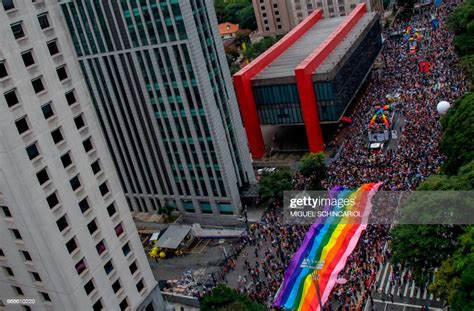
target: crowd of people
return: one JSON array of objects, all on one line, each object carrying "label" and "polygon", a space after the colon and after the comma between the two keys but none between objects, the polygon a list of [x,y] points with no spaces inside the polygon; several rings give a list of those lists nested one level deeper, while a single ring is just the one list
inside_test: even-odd
[{"label": "crowd of people", "polygon": [[[438,148],[441,135],[441,127],[436,109],[437,103],[442,100],[451,102],[467,90],[467,83],[458,64],[458,58],[452,46],[453,35],[444,26],[445,19],[460,1],[454,0],[443,4],[440,8],[429,8],[415,15],[409,20],[398,19],[384,33],[385,40],[382,55],[385,65],[379,74],[372,74],[363,93],[357,101],[350,116],[352,123],[342,139],[338,138],[343,147],[338,159],[328,167],[328,176],[322,183],[323,187],[329,189],[336,185],[356,188],[365,183],[383,181],[382,190],[403,191],[413,190],[427,177],[438,172],[443,160]],[[277,204],[266,212],[261,223],[252,225],[237,264],[242,266],[244,273],[238,275],[237,290],[270,308],[275,295],[283,280],[284,271],[304,237],[308,227],[303,225],[293,226],[285,225],[281,220],[281,210]],[[368,226],[339,276],[348,281],[344,284],[336,285],[325,306],[325,310],[361,310],[367,299],[371,299],[377,272],[383,262],[390,258],[390,251],[386,246],[389,235],[389,224]],[[387,94],[400,94],[400,100],[395,104],[400,120],[395,129],[398,133],[398,143],[383,153],[372,154],[367,145],[367,132],[374,105],[385,103]],[[390,38],[389,34],[395,31],[403,31],[408,26],[425,29],[423,43],[415,56],[409,53],[408,42],[402,38]],[[311,178],[295,175],[295,189],[300,190],[307,188],[312,182]],[[420,73],[419,61],[428,61],[431,65],[429,73]],[[433,14],[441,21],[441,27],[435,30],[430,29]]]}]

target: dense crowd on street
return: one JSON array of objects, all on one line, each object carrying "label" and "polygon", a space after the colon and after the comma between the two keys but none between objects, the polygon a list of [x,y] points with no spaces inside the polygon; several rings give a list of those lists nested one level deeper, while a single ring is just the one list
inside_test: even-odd
[{"label": "dense crowd on street", "polygon": [[[328,176],[321,184],[328,189],[336,185],[356,188],[365,183],[382,181],[381,190],[412,190],[428,176],[438,172],[443,160],[438,148],[441,135],[441,128],[436,106],[440,100],[451,102],[468,89],[452,44],[453,35],[444,26],[445,19],[460,1],[449,1],[436,10],[428,8],[408,21],[399,19],[384,33],[385,41],[382,55],[385,65],[380,74],[372,74],[363,93],[357,101],[350,116],[352,123],[344,138],[332,145],[343,144],[342,152],[338,159],[328,167]],[[287,226],[281,220],[281,209],[277,202],[266,211],[261,223],[251,225],[238,259],[234,261],[245,272],[238,275],[238,291],[271,308],[274,297],[282,282],[285,269],[301,243],[307,230],[308,226]],[[361,237],[358,245],[348,259],[345,267],[338,276],[348,281],[344,284],[335,286],[325,307],[326,310],[361,310],[366,300],[371,298],[378,269],[390,256],[390,251],[386,246],[389,235],[389,225],[369,225]],[[399,138],[398,145],[384,153],[371,153],[367,145],[367,135],[370,118],[373,114],[375,105],[386,104],[388,94],[399,94],[399,100],[395,101],[396,111],[400,116],[400,125],[395,128]],[[423,43],[417,54],[410,54],[406,38],[390,38],[389,34],[395,31],[404,31],[407,26],[425,29]],[[295,189],[306,189],[312,180],[297,174],[295,178]],[[430,72],[422,74],[419,68],[419,61],[431,62]],[[439,18],[442,27],[431,31],[432,13]]]}]

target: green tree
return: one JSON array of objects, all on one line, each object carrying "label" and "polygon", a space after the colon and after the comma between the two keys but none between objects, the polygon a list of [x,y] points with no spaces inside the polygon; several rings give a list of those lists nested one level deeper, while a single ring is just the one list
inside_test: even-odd
[{"label": "green tree", "polygon": [[393,258],[394,262],[408,265],[411,269],[413,277],[416,283],[420,285],[428,282],[427,272],[432,272],[434,268],[439,266],[443,260],[452,254],[455,248],[455,244],[453,242],[463,231],[462,227],[458,226],[430,225],[398,225],[391,231],[392,241]]},{"label": "green tree", "polygon": [[259,193],[262,199],[268,199],[273,198],[280,202],[283,197],[283,191],[291,191],[293,187],[293,179],[291,173],[287,170],[276,170],[276,171],[263,174],[259,182]]},{"label": "green tree", "polygon": [[255,30],[257,29],[257,25],[256,18],[254,12],[253,6],[251,5],[247,5],[246,7],[241,9],[238,14],[237,16],[240,28],[244,29]]},{"label": "green tree", "polygon": [[441,150],[447,158],[443,166],[444,172],[449,175],[455,175],[461,166],[474,160],[474,146],[472,143],[474,135],[474,93],[470,92],[464,95],[461,99],[457,100],[447,113],[441,120],[443,128],[443,136],[441,140],[440,147]]},{"label": "green tree", "polygon": [[312,177],[313,179],[311,187],[312,190],[321,190],[322,188],[321,184],[321,180],[326,177],[326,171],[325,158],[324,153],[321,152],[317,153],[309,153],[305,155],[302,159],[300,164],[299,171],[303,176],[308,177]]},{"label": "green tree", "polygon": [[464,71],[466,72],[467,76],[471,81],[471,90],[473,90],[474,84],[474,53],[473,55],[469,55],[465,56],[460,59],[460,64]]},{"label": "green tree", "polygon": [[223,284],[218,284],[212,291],[212,292],[204,296],[201,302],[201,310],[206,311],[264,311],[266,307],[251,300],[248,296],[237,293],[235,290],[228,287]]},{"label": "green tree", "polygon": [[[398,225],[391,231],[393,256],[395,262],[407,264],[411,267],[415,281],[419,284],[427,282],[427,275],[423,271],[431,271],[452,254],[456,248],[455,240],[466,231],[466,226],[454,225],[415,225],[405,224]],[[454,211],[460,206],[465,204],[464,199],[469,200],[451,190],[474,190],[474,160],[459,169],[459,174],[454,176],[438,175],[433,175],[418,186],[417,191],[410,196],[408,202],[402,205],[403,217],[401,223],[413,223],[408,220],[414,215],[418,219],[425,216],[424,221],[429,221],[431,216],[437,219],[443,218],[443,212]],[[454,204],[457,200],[462,200],[461,204]],[[461,213],[458,217],[464,217]]]},{"label": "green tree", "polygon": [[470,226],[463,235],[459,236],[458,243],[459,243],[453,256],[444,260],[440,268],[435,274],[434,282],[428,287],[436,296],[447,300],[453,310],[469,311],[474,309],[474,226]]}]

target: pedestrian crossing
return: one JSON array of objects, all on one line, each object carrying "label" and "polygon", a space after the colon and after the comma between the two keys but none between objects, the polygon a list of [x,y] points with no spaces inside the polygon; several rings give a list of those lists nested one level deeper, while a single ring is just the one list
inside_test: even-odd
[{"label": "pedestrian crossing", "polygon": [[391,302],[408,303],[415,305],[423,305],[427,304],[433,307],[443,307],[443,302],[440,298],[436,298],[433,294],[429,292],[426,286],[417,286],[410,276],[410,271],[406,268],[402,268],[398,278],[397,278],[393,272],[395,267],[392,263],[386,262],[379,270],[377,274],[375,291],[372,295],[378,300]]}]

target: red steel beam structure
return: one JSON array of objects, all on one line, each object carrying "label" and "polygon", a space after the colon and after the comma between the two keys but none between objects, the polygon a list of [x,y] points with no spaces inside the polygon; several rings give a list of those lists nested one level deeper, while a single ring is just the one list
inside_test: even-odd
[{"label": "red steel beam structure", "polygon": [[253,93],[251,79],[261,72],[267,66],[278,57],[292,45],[318,21],[322,18],[322,10],[316,10],[302,22],[269,49],[262,54],[234,75],[233,80],[241,113],[249,144],[250,151],[254,159],[260,159],[265,153],[265,149],[263,137],[260,126],[260,122]]},{"label": "red steel beam structure", "polygon": [[321,129],[316,96],[313,84],[312,76],[313,72],[317,69],[336,47],[353,28],[366,12],[366,4],[359,4],[335,30],[331,34],[328,38],[301,63],[295,68],[295,72],[300,102],[306,130],[308,143],[310,152],[317,152],[324,151],[324,141]]}]

